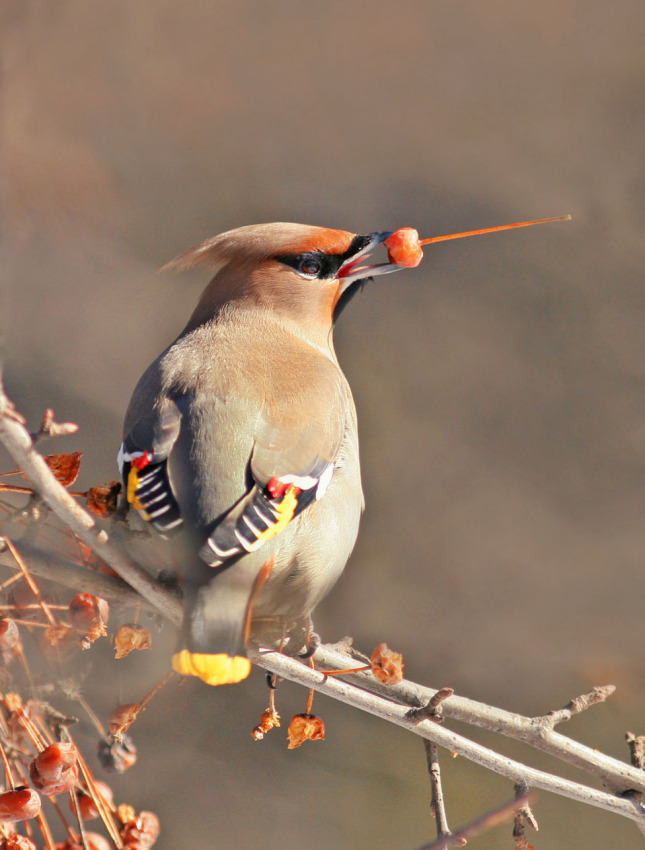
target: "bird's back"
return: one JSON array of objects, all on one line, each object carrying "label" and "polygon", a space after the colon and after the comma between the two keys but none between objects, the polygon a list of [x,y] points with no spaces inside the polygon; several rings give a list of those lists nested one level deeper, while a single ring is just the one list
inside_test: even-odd
[{"label": "bird's back", "polygon": [[[299,617],[307,614],[335,583],[354,547],[362,505],[355,409],[349,387],[332,351],[312,344],[299,336],[298,329],[271,314],[246,316],[239,313],[196,327],[171,345],[143,376],[136,394],[139,401],[147,395],[172,399],[181,415],[180,432],[169,459],[170,480],[184,521],[184,531],[177,545],[186,568],[183,578],[194,591],[204,586],[203,596],[218,595],[226,582],[245,581],[268,559],[274,558],[273,572],[256,604],[256,613]],[[318,500],[261,549],[245,555],[208,589],[215,572],[194,555],[207,534],[247,495],[255,479],[265,482],[276,475],[307,470],[313,459],[333,464],[333,474],[324,499]]]}]

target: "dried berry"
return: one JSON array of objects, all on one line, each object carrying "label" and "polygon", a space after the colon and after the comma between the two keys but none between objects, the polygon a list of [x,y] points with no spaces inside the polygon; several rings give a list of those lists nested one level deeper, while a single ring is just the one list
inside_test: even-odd
[{"label": "dried berry", "polygon": [[[79,789],[78,800],[80,815],[83,821],[93,820],[99,816],[99,810],[94,798],[86,789]],[[113,804],[113,793],[111,788],[105,783],[99,780],[95,780],[94,784],[96,792],[101,797],[104,802],[106,807],[111,809]],[[71,800],[70,807],[73,813],[75,813],[75,809]]]},{"label": "dried berry", "polygon": [[0,850],[36,850],[36,846],[28,837],[16,834],[6,836],[4,840],[0,841]]},{"label": "dried berry", "polygon": [[104,769],[108,772],[114,772],[123,773],[136,763],[137,755],[137,750],[131,737],[126,734],[122,734],[120,740],[106,739],[101,739],[98,746],[97,753],[99,759]]},{"label": "dried berry", "polygon": [[48,795],[53,796],[69,791],[76,784],[78,777],[77,751],[74,744],[66,742],[52,744],[45,748],[30,764],[30,778],[33,785]]},{"label": "dried berry", "polygon": [[139,846],[142,848],[148,848],[153,846],[159,836],[160,830],[160,825],[157,817],[153,812],[143,811],[136,816],[126,822],[123,826],[120,833],[127,847],[132,846]]},{"label": "dried berry", "polygon": [[388,249],[388,257],[391,262],[403,267],[414,267],[418,266],[423,258],[423,250],[419,240],[418,232],[414,229],[409,227],[401,227],[393,233],[384,241]]},{"label": "dried berry", "polygon": [[133,650],[143,650],[151,648],[152,642],[151,633],[149,629],[135,624],[125,624],[120,627],[115,637],[115,658],[118,659],[125,657]]},{"label": "dried berry", "polygon": [[105,484],[97,486],[89,489],[86,494],[86,505],[88,510],[102,519],[108,519],[115,514],[117,508],[118,496],[121,490],[121,484],[117,481],[111,481]]},{"label": "dried berry", "polygon": [[116,818],[123,826],[136,818],[136,810],[129,804],[120,804],[116,810]]},{"label": "dried berry", "polygon": [[105,599],[86,593],[79,593],[69,604],[69,615],[72,626],[85,635],[80,644],[85,650],[98,638],[107,634],[106,626],[109,615],[109,604]]},{"label": "dried berry", "polygon": [[281,726],[279,713],[274,708],[268,707],[263,713],[260,722],[251,732],[252,737],[256,740],[262,740],[265,734],[266,734],[273,728]]},{"label": "dried berry", "polygon": [[325,736],[325,725],[321,718],[311,714],[300,714],[293,717],[288,728],[288,748],[291,749],[298,747],[307,740],[324,740]]},{"label": "dried berry", "polygon": [[403,672],[404,666],[402,654],[394,651],[389,648],[386,643],[381,643],[375,649],[372,654],[370,661],[373,675],[383,684],[391,685],[399,683],[403,680]]},{"label": "dried berry", "polygon": [[7,822],[15,822],[30,819],[36,817],[39,813],[41,809],[41,801],[40,796],[36,791],[25,786],[21,786],[13,790],[0,794],[0,820]]}]

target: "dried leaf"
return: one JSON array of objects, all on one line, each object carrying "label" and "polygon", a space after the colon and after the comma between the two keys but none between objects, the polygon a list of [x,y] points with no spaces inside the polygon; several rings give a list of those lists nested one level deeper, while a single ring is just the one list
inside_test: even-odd
[{"label": "dried leaf", "polygon": [[79,593],[69,602],[69,614],[70,620],[75,629],[84,634],[80,644],[83,649],[87,649],[96,640],[100,637],[107,635],[107,629],[106,625],[109,617],[109,604],[105,599],[86,593]]},{"label": "dried leaf", "polygon": [[382,684],[390,685],[400,683],[403,679],[403,672],[404,666],[402,654],[394,651],[389,648],[386,643],[382,643],[377,646],[373,652],[370,660],[373,674]]},{"label": "dried leaf", "polygon": [[324,740],[325,736],[325,725],[322,719],[312,714],[300,714],[293,717],[288,728],[288,748],[291,749],[298,747],[307,740]]},{"label": "dried leaf", "polygon": [[86,494],[86,505],[88,510],[102,519],[108,519],[113,516],[117,509],[118,497],[121,490],[121,484],[117,481],[111,481],[104,484],[89,489]]},{"label": "dried leaf", "polygon": [[151,632],[147,628],[134,624],[124,624],[119,629],[115,637],[115,658],[118,659],[125,657],[133,650],[143,650],[150,649],[152,644]]},{"label": "dried leaf", "polygon": [[59,482],[65,487],[71,486],[77,479],[80,469],[82,452],[74,452],[72,453],[62,453],[49,455],[44,457],[45,462]]}]

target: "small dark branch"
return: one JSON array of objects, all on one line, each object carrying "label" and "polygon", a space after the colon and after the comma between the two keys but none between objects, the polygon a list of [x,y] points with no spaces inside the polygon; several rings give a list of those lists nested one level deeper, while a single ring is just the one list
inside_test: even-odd
[{"label": "small dark branch", "polygon": [[47,409],[44,414],[39,430],[35,432],[31,432],[31,437],[34,444],[45,439],[71,435],[75,433],[79,430],[79,426],[75,423],[68,422],[64,423],[57,423],[54,418],[54,411],[51,409]]},{"label": "small dark branch", "polygon": [[470,822],[450,836],[446,845],[446,839],[442,838],[418,848],[418,850],[443,850],[447,846],[462,846],[471,838],[488,831],[513,818],[518,805],[522,806],[528,803],[528,797],[519,800],[516,798]]},{"label": "small dark branch", "polygon": [[645,770],[645,735],[635,736],[632,732],[628,732],[624,735],[630,751],[630,759],[633,766],[641,770]]},{"label": "small dark branch", "polygon": [[437,846],[445,850],[451,846],[462,846],[467,840],[454,840],[448,824],[442,787],[438,748],[434,742],[424,739],[424,743],[431,786],[431,809],[436,820],[437,838],[438,842]]},{"label": "small dark branch", "polygon": [[[149,612],[158,612],[156,606],[144,599],[128,584],[120,579],[105,575],[69,561],[59,555],[55,555],[22,542],[14,544],[14,548],[28,561],[31,572],[40,577],[77,591],[80,586],[86,591],[116,603],[135,605],[140,604]],[[0,566],[19,569],[9,551],[4,552],[4,538],[0,537]]]},{"label": "small dark branch", "polygon": [[594,687],[592,691],[574,698],[561,709],[551,712],[547,715],[535,719],[536,722],[551,730],[558,724],[562,722],[567,721],[573,716],[582,712],[594,705],[603,702],[611,696],[616,691],[616,686],[612,685]]},{"label": "small dark branch", "polygon": [[531,810],[529,803],[529,788],[524,782],[515,784],[515,799],[518,806],[514,814],[513,835],[516,850],[527,850],[530,846],[526,837],[525,830],[527,825],[534,830],[538,832],[538,824]]},{"label": "small dark branch", "polygon": [[414,722],[420,722],[424,720],[430,720],[436,722],[443,722],[443,709],[442,702],[454,694],[454,689],[449,687],[443,687],[433,694],[428,703],[418,708],[410,709],[407,713],[407,717]]}]

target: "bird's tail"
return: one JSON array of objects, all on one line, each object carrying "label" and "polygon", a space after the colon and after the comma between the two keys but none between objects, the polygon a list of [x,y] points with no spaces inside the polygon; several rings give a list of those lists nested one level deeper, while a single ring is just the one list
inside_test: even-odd
[{"label": "bird's tail", "polygon": [[185,601],[186,609],[183,632],[182,647],[172,658],[173,669],[181,674],[197,676],[209,685],[230,684],[240,682],[250,674],[251,664],[243,650],[248,639],[255,601],[273,566],[273,558],[269,558],[250,582],[240,569],[239,564],[199,588],[185,588]]}]

